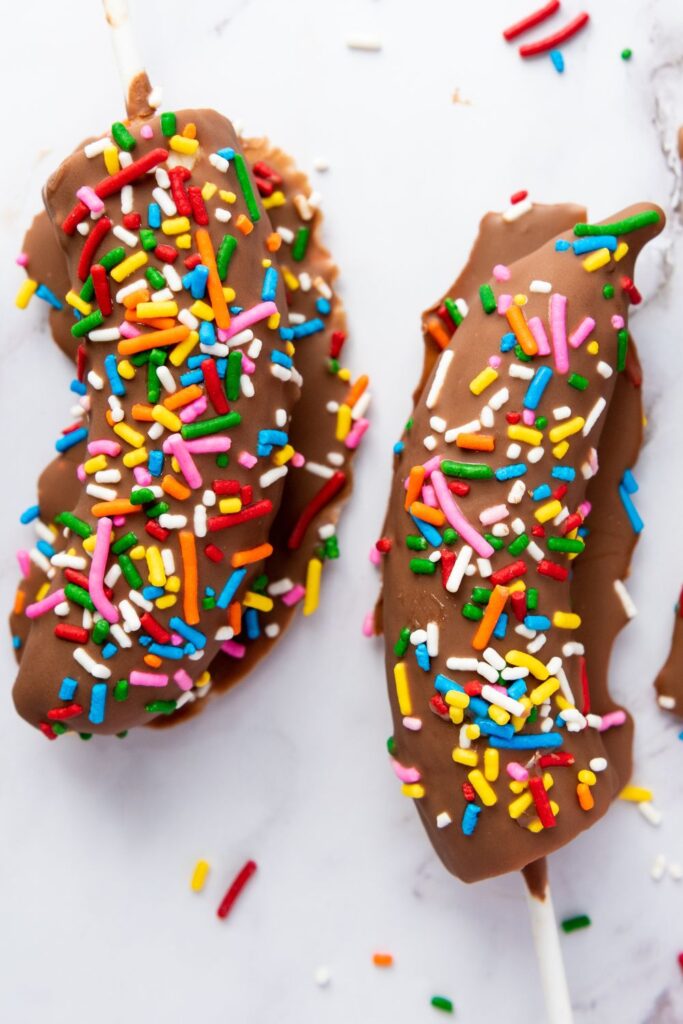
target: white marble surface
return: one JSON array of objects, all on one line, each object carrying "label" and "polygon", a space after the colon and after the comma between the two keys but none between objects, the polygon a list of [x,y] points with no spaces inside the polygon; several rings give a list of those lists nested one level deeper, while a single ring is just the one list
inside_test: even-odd
[{"label": "white marble surface", "polygon": [[[593,27],[565,49],[566,74],[558,77],[547,59],[525,65],[500,39],[500,28],[534,4],[392,0],[203,0],[138,0],[135,15],[154,81],[164,86],[167,106],[213,104],[296,153],[305,169],[324,156],[332,169],[315,178],[326,199],[329,240],[341,264],[352,329],[349,353],[374,378],[374,423],[359,463],[357,496],[341,530],[343,559],[331,572],[317,619],[293,630],[270,662],[186,727],[168,732],[139,731],[125,741],[47,744],[14,716],[8,694],[14,662],[3,643],[0,766],[0,1019],[9,1022],[180,1022],[416,1024],[436,1019],[428,998],[437,991],[453,998],[462,1022],[544,1020],[520,880],[512,876],[467,888],[443,872],[387,766],[384,742],[389,725],[380,649],[360,636],[362,614],[375,598],[375,579],[365,556],[379,529],[390,464],[389,448],[406,414],[419,347],[418,312],[449,282],[466,253],[480,214],[523,186],[537,199],[586,201],[596,217],[643,198],[659,201],[671,216],[668,231],[644,260],[639,281],[648,299],[635,320],[646,374],[647,440],[637,472],[645,526],[629,588],[641,612],[622,637],[614,661],[614,686],[638,715],[636,780],[653,788],[665,818],[658,831],[625,804],[551,862],[558,915],[589,912],[593,927],[563,939],[577,1022],[584,1024],[669,1024],[683,1020],[681,883],[651,881],[648,870],[657,853],[683,860],[680,726],[657,710],[649,685],[670,641],[671,611],[683,573],[679,538],[683,477],[680,471],[683,295],[680,171],[672,139],[683,116],[683,17],[678,0],[593,0]],[[119,93],[99,4],[87,0],[50,5],[27,0],[1,15],[5,44],[0,72],[4,105],[0,200],[2,241],[1,430],[7,482],[2,503],[2,613],[9,609],[17,576],[13,551],[27,536],[16,520],[66,418],[69,367],[47,339],[37,302],[24,316],[11,307],[19,276],[11,264],[45,175],[79,138],[121,116]],[[228,880],[248,855],[257,859],[260,871],[227,923],[213,915]],[[206,892],[192,896],[187,881],[198,856],[213,865]],[[345,39],[361,32],[381,39],[381,53],[350,53]],[[395,954],[395,969],[381,973],[369,961],[377,948]],[[316,987],[313,972],[323,964],[332,972],[328,989]],[[624,45],[635,50],[629,65],[618,57]],[[566,19],[580,9],[566,0]],[[468,105],[451,102],[457,88]]]}]

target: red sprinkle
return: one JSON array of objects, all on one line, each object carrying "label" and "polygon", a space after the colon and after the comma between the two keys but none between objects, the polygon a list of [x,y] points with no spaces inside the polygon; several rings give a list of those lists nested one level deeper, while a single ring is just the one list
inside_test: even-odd
[{"label": "red sprinkle", "polygon": [[84,242],[79,259],[77,270],[78,276],[82,283],[86,281],[97,250],[101,242],[108,233],[112,226],[112,221],[105,215],[97,221]]},{"label": "red sprinkle", "polygon": [[268,179],[276,185],[281,185],[283,180],[280,174],[278,173],[263,161],[257,161],[253,167],[253,172],[256,177]]},{"label": "red sprinkle", "polygon": [[538,760],[538,764],[540,768],[570,766],[575,763],[575,756],[569,753],[549,753],[540,756]]},{"label": "red sprinkle", "polygon": [[568,490],[568,487],[566,483],[563,483],[557,487],[555,491],[552,492],[552,497],[560,501],[566,494]]},{"label": "red sprinkle", "polygon": [[518,560],[502,568],[493,573],[490,578],[491,582],[494,586],[498,585],[502,585],[522,576],[527,573],[527,564],[522,560]]},{"label": "red sprinkle", "polygon": [[503,31],[503,35],[506,40],[510,41],[544,21],[558,10],[560,6],[560,0],[549,0],[551,1],[542,8],[537,10],[518,22],[513,24]]},{"label": "red sprinkle", "polygon": [[40,722],[39,727],[44,736],[49,740],[53,740],[57,739],[57,735],[54,731],[51,725],[47,724],[49,723]]},{"label": "red sprinkle", "polygon": [[455,553],[447,549],[442,550],[441,559],[441,574],[442,584],[445,588],[446,586],[456,559]]},{"label": "red sprinkle", "polygon": [[91,271],[96,301],[104,317],[107,316],[112,312],[112,304],[110,291],[109,280],[105,268],[99,264],[92,264]]},{"label": "red sprinkle", "polygon": [[194,253],[186,258],[183,261],[188,270],[192,270],[201,263],[201,257],[198,253]]},{"label": "red sprinkle", "polygon": [[50,709],[47,713],[47,717],[53,721],[59,721],[79,716],[83,713],[83,707],[77,703],[72,703],[72,704],[62,707]]},{"label": "red sprinkle", "polygon": [[177,249],[168,244],[158,244],[154,250],[155,255],[162,261],[170,264],[176,260],[179,254]]},{"label": "red sprinkle", "polygon": [[520,591],[517,591],[511,595],[511,603],[512,611],[515,617],[519,622],[523,622],[527,612],[527,603],[526,594]]},{"label": "red sprinkle", "polygon": [[464,685],[464,689],[468,696],[473,697],[480,696],[483,688],[483,684],[476,680],[471,680]]},{"label": "red sprinkle", "polygon": [[262,197],[267,197],[271,196],[274,190],[274,183],[262,178],[256,178],[256,184],[259,192]]},{"label": "red sprinkle", "polygon": [[82,384],[84,380],[87,362],[86,350],[84,344],[79,344],[77,351],[77,378]]},{"label": "red sprinkle", "polygon": [[532,527],[532,535],[536,537],[543,538],[545,537],[545,529],[541,524],[537,524]]},{"label": "red sprinkle", "polygon": [[234,479],[215,479],[212,484],[212,489],[216,495],[223,496],[237,496],[240,492],[240,485],[238,481]]},{"label": "red sprinkle", "polygon": [[470,485],[462,481],[454,480],[448,482],[448,487],[451,492],[458,496],[464,497],[470,492]]},{"label": "red sprinkle", "polygon": [[168,171],[171,187],[171,192],[173,200],[176,206],[178,215],[185,216],[189,216],[192,211],[192,207],[190,198],[183,184],[191,175],[188,168],[181,166],[176,166]]},{"label": "red sprinkle", "polygon": [[393,542],[390,538],[382,537],[377,541],[375,546],[378,551],[383,554],[387,553],[391,550]]},{"label": "red sprinkle", "polygon": [[547,793],[542,778],[535,776],[531,776],[528,783],[540,821],[545,828],[554,827],[557,822],[551,808]]},{"label": "red sprinkle", "polygon": [[346,332],[342,331],[334,331],[331,336],[330,349],[330,357],[333,359],[337,359],[341,353],[342,349],[347,338]]},{"label": "red sprinkle", "polygon": [[463,795],[466,801],[473,802],[476,798],[476,794],[474,789],[471,783],[467,781],[462,783],[462,789]]},{"label": "red sprinkle", "polygon": [[149,612],[145,612],[140,618],[140,622],[144,630],[148,633],[159,643],[164,644],[168,644],[171,639],[171,635]]},{"label": "red sprinkle", "polygon": [[509,424],[513,425],[518,424],[521,420],[521,412],[510,412],[506,413],[506,420]]},{"label": "red sprinkle", "polygon": [[447,720],[450,718],[448,706],[443,699],[440,694],[435,694],[430,698],[429,703],[430,710],[438,716]]},{"label": "red sprinkle", "polygon": [[547,559],[542,559],[537,565],[537,570],[539,574],[544,575],[559,581],[567,580],[569,573],[568,569],[561,565],[553,562]]},{"label": "red sprinkle", "polygon": [[209,531],[214,532],[224,529],[240,525],[245,522],[268,515],[272,511],[273,507],[272,502],[268,499],[264,499],[247,508],[243,508],[240,512],[215,516],[208,519],[207,527]]},{"label": "red sprinkle", "polygon": [[134,231],[139,230],[142,224],[142,218],[140,214],[136,212],[131,212],[123,216],[123,225],[128,230]]},{"label": "red sprinkle", "polygon": [[586,660],[584,656],[581,656],[580,661],[580,677],[583,700],[582,714],[586,715],[590,713],[591,706],[590,691],[587,673]]},{"label": "red sprinkle", "polygon": [[252,860],[248,860],[233,881],[222,900],[217,911],[217,916],[222,919],[226,918],[243,889],[251,877],[257,869],[256,863]]},{"label": "red sprinkle", "polygon": [[240,496],[243,507],[249,505],[253,500],[253,489],[252,485],[243,485],[240,489]]},{"label": "red sprinkle", "polygon": [[[93,189],[99,198],[103,199],[120,192],[125,185],[132,183],[168,158],[168,150],[161,148],[151,150],[138,160],[123,168],[115,174],[101,180]],[[90,210],[83,202],[79,201],[62,222],[62,230],[68,235],[72,235],[76,229],[77,225],[89,215]]]},{"label": "red sprinkle", "polygon": [[639,305],[642,301],[642,296],[632,280],[632,279],[625,275],[620,278],[620,283],[622,288],[627,294],[632,305]]},{"label": "red sprinkle", "polygon": [[210,543],[205,546],[204,551],[208,558],[215,563],[220,563],[224,558],[224,553],[215,545]]},{"label": "red sprinkle", "polygon": [[163,542],[168,538],[170,531],[162,527],[154,520],[147,520],[145,527],[146,532],[151,536],[156,539]]},{"label": "red sprinkle", "polygon": [[78,626],[66,623],[60,623],[54,627],[54,635],[60,639],[75,643],[82,644],[87,642],[89,634],[87,630],[83,627]]},{"label": "red sprinkle", "polygon": [[529,44],[523,45],[519,48],[519,54],[524,58],[535,56],[549,51],[556,48],[573,36],[589,22],[589,14],[586,12],[582,12],[562,29],[551,35]]},{"label": "red sprinkle", "polygon": [[524,200],[528,197],[528,190],[521,190],[516,192],[510,197],[510,201],[513,206]]},{"label": "red sprinkle", "polygon": [[581,526],[583,522],[583,517],[578,513],[571,513],[564,521],[562,525],[562,532],[564,536]]},{"label": "red sprinkle", "polygon": [[345,486],[347,478],[343,471],[338,470],[324,484],[303,509],[295,526],[290,535],[287,543],[289,550],[298,550],[302,543],[307,530],[312,520],[317,513],[327,506],[336,495]]},{"label": "red sprinkle", "polygon": [[200,225],[209,225],[209,218],[201,192],[201,188],[197,186],[189,186],[188,191],[193,216],[196,223]]},{"label": "red sprinkle", "polygon": [[203,371],[204,381],[206,392],[216,412],[221,415],[229,412],[229,404],[219,377],[215,361],[209,357],[200,363],[200,369]]}]

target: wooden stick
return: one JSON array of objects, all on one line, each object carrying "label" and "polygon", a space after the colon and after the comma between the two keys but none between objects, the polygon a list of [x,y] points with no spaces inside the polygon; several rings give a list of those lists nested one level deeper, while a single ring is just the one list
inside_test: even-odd
[{"label": "wooden stick", "polygon": [[573,1018],[571,1003],[557,925],[549,885],[546,880],[544,895],[534,895],[525,883],[525,889],[528,902],[533,936],[547,1011],[547,1024],[572,1024]]},{"label": "wooden stick", "polygon": [[154,112],[154,108],[150,103],[152,88],[136,43],[130,20],[127,0],[102,0],[107,22],[110,28],[116,63],[123,88],[127,114],[130,119],[151,116]]}]

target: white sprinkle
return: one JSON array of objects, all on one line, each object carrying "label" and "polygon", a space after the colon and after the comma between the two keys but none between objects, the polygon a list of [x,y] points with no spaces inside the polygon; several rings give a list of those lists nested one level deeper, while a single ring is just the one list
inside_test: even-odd
[{"label": "white sprinkle", "polygon": [[275,623],[270,623],[265,626],[264,631],[265,635],[270,639],[275,639],[279,635],[281,630],[279,624]]},{"label": "white sprinkle", "polygon": [[437,444],[436,438],[432,435],[427,435],[423,441],[424,446],[428,451],[432,451],[436,448]]},{"label": "white sprinkle", "polygon": [[608,763],[606,758],[602,757],[593,757],[589,762],[589,768],[595,773],[599,773],[603,771],[607,768]]},{"label": "white sprinkle", "polygon": [[509,399],[509,390],[507,387],[503,387],[487,400],[489,405],[494,411],[498,411]]},{"label": "white sprinkle", "polygon": [[562,648],[562,653],[564,657],[579,656],[583,656],[585,652],[584,645],[577,641],[573,640],[565,643]]},{"label": "white sprinkle", "polygon": [[481,693],[482,698],[490,703],[500,707],[504,709],[514,716],[521,716],[525,710],[525,706],[520,702],[510,697],[506,694],[488,685],[483,685]]},{"label": "white sprinkle", "polygon": [[328,539],[336,534],[336,529],[335,524],[329,523],[321,526],[318,530],[318,535],[320,539],[324,540]]},{"label": "white sprinkle", "polygon": [[121,648],[128,649],[132,647],[132,641],[124,630],[120,624],[116,623],[111,626],[110,631],[112,637]]},{"label": "white sprinkle", "polygon": [[141,627],[140,619],[136,610],[128,599],[124,599],[120,601],[118,606],[124,622],[129,631],[136,631]]},{"label": "white sprinkle", "polygon": [[108,136],[103,137],[103,138],[92,141],[85,146],[83,151],[85,156],[89,159],[102,154],[104,150],[108,148],[112,145],[111,140]]},{"label": "white sprinkle", "polygon": [[526,492],[525,484],[521,478],[515,480],[508,493],[507,500],[510,504],[517,504],[521,502]]},{"label": "white sprinkle", "polygon": [[473,657],[449,657],[446,662],[448,670],[467,672],[476,672],[478,665],[478,659]]},{"label": "white sprinkle", "polygon": [[180,514],[174,515],[167,513],[162,513],[159,517],[159,523],[162,528],[174,530],[175,529],[183,529],[187,524],[187,517]]},{"label": "white sprinkle", "polygon": [[332,477],[334,473],[332,469],[322,464],[310,461],[307,461],[305,465],[306,470],[311,473],[324,479],[328,479]]},{"label": "white sprinkle", "polygon": [[514,204],[502,214],[502,218],[506,223],[510,223],[516,221],[524,215],[532,210],[532,201],[528,198],[518,203]]},{"label": "white sprinkle", "polygon": [[427,624],[426,639],[428,655],[433,658],[438,656],[439,650],[439,628],[436,622],[432,621]]},{"label": "white sprinkle", "polygon": [[498,671],[485,661],[480,661],[477,665],[477,673],[485,679],[486,679],[488,683],[497,683],[498,679]]},{"label": "white sprinkle", "polygon": [[441,559],[442,555],[440,550],[436,550],[429,555],[429,560],[434,563],[438,563]]},{"label": "white sprinkle", "polygon": [[568,406],[561,406],[553,409],[553,417],[557,420],[563,420],[571,416],[572,409]]},{"label": "white sprinkle", "polygon": [[670,862],[668,868],[670,877],[675,881],[681,881],[683,878],[683,869],[679,862]]},{"label": "white sprinkle", "polygon": [[[321,276],[317,276],[313,281],[313,284],[320,295],[329,300],[332,300],[333,296],[332,290],[327,282]],[[308,277],[308,275],[301,274],[300,277]]]},{"label": "white sprinkle", "polygon": [[655,857],[650,870],[650,874],[653,881],[658,882],[663,879],[666,869],[666,857],[661,853]]},{"label": "white sprinkle", "polygon": [[147,97],[147,102],[153,109],[157,109],[161,104],[163,95],[161,87],[155,85],[150,91]]},{"label": "white sprinkle", "polygon": [[119,340],[121,336],[119,329],[115,327],[103,328],[94,330],[88,333],[89,340],[93,342],[111,342]]},{"label": "white sprinkle", "polygon": [[206,536],[207,530],[207,516],[206,507],[202,504],[197,504],[194,509],[194,531],[197,537],[202,537]]},{"label": "white sprinkle", "polygon": [[158,186],[163,189],[169,189],[171,184],[169,176],[165,168],[159,165],[155,170],[155,178]]},{"label": "white sprinkle", "polygon": [[664,695],[659,695],[657,699],[659,706],[665,710],[672,710],[676,707],[676,702],[675,698],[670,696]]},{"label": "white sprinkle", "polygon": [[344,455],[338,452],[328,452],[326,457],[330,464],[338,467],[343,465],[345,460]]},{"label": "white sprinkle", "polygon": [[493,571],[490,561],[485,558],[476,558],[477,566],[480,576],[485,579],[491,576]]},{"label": "white sprinkle", "polygon": [[355,36],[347,39],[347,44],[348,49],[369,52],[376,52],[382,50],[382,44],[376,37],[368,36]]},{"label": "white sprinkle", "polygon": [[637,804],[638,809],[648,823],[657,828],[661,824],[662,818],[661,812],[649,801],[642,801]]},{"label": "white sprinkle", "polygon": [[280,479],[287,475],[288,471],[288,467],[286,465],[281,467],[274,467],[259,476],[259,483],[262,488],[266,488],[270,486]]},{"label": "white sprinkle", "polygon": [[527,653],[534,654],[538,653],[547,642],[547,635],[541,632],[536,638],[527,645]]},{"label": "white sprinkle", "polygon": [[292,590],[294,585],[291,579],[287,578],[283,578],[268,585],[267,591],[270,596],[281,596]]},{"label": "white sprinkle", "polygon": [[456,441],[459,434],[464,433],[477,433],[481,428],[480,420],[477,419],[450,429],[445,433],[444,438],[447,443],[452,443]]},{"label": "white sprinkle", "polygon": [[552,288],[551,282],[535,279],[530,282],[529,291],[533,293],[538,293],[547,294],[551,292]]},{"label": "white sprinkle", "polygon": [[444,828],[451,824],[452,820],[448,812],[444,811],[439,813],[436,817],[436,824],[439,829]]},{"label": "white sprinkle", "polygon": [[523,624],[520,624],[515,627],[515,632],[519,635],[529,640],[533,640],[536,635],[536,631],[530,629]]},{"label": "white sprinkle", "polygon": [[465,318],[467,317],[469,312],[469,308],[468,304],[464,298],[460,297],[455,299],[455,303],[462,317]]},{"label": "white sprinkle", "polygon": [[117,493],[116,489],[108,488],[95,483],[89,483],[86,487],[86,493],[90,496],[98,498],[104,501],[112,501],[117,498]]},{"label": "white sprinkle", "polygon": [[314,973],[314,980],[319,987],[326,987],[330,984],[331,978],[331,974],[329,968],[325,966],[319,966]]},{"label": "white sprinkle", "polygon": [[454,355],[452,350],[446,349],[440,357],[426,401],[426,406],[428,410],[434,408],[440,396],[449,369]]},{"label": "white sprinkle", "polygon": [[50,560],[51,564],[56,567],[63,568],[72,568],[77,570],[81,570],[85,569],[87,564],[86,559],[78,556],[68,554],[63,551],[54,554]]},{"label": "white sprinkle", "polygon": [[152,192],[152,196],[163,212],[168,217],[174,217],[177,213],[177,208],[175,203],[172,198],[166,190],[157,186]]},{"label": "white sprinkle", "polygon": [[461,585],[465,572],[469,564],[474,550],[468,545],[464,544],[460,549],[446,584],[446,590],[450,593],[456,593]]},{"label": "white sprinkle", "polygon": [[127,245],[131,247],[137,246],[139,240],[138,236],[129,231],[121,225],[115,225],[112,230],[113,234]]},{"label": "white sprinkle", "polygon": [[502,678],[506,681],[513,681],[519,679],[526,678],[529,674],[529,669],[525,667],[507,667],[501,671]]},{"label": "white sprinkle", "polygon": [[525,380],[531,380],[535,374],[535,369],[526,365],[511,363],[509,367],[509,375],[514,378]]},{"label": "white sprinkle", "polygon": [[620,600],[625,613],[628,619],[635,617],[637,613],[637,609],[633,601],[628,593],[624,584],[622,581],[618,579],[614,581],[614,589]]},{"label": "white sprinkle", "polygon": [[220,222],[225,223],[229,222],[232,218],[232,213],[228,210],[221,207],[215,208],[215,218]]},{"label": "white sprinkle", "polygon": [[226,173],[229,168],[229,162],[224,158],[215,153],[209,154],[209,161],[212,166],[221,173]]},{"label": "white sprinkle", "polygon": [[[121,210],[124,215],[133,212],[133,207],[134,203],[133,196],[133,189],[131,185],[124,185],[121,191]],[[119,157],[120,162],[123,166],[124,162],[122,158],[124,154],[120,152]]]},{"label": "white sprinkle", "polygon": [[104,383],[102,377],[93,370],[91,370],[87,376],[88,381],[92,387],[96,390],[102,390]]},{"label": "white sprinkle", "polygon": [[542,458],[544,454],[544,447],[538,446],[530,449],[527,454],[527,461],[533,464],[538,463]]},{"label": "white sprinkle", "polygon": [[173,298],[173,292],[168,286],[156,292],[152,293],[152,300],[156,302],[157,301],[171,301]]},{"label": "white sprinkle", "polygon": [[597,371],[604,379],[608,379],[612,376],[613,370],[609,365],[603,361],[599,361],[597,365]]},{"label": "white sprinkle", "polygon": [[139,607],[146,611],[153,611],[153,603],[144,598],[140,592],[136,590],[131,590],[129,593],[129,599]]},{"label": "white sprinkle", "polygon": [[[255,393],[255,388],[250,376],[246,374],[242,374],[240,377],[240,386],[242,395],[247,398],[252,398]],[[291,372],[288,378],[284,379],[291,379]]]},{"label": "white sprinkle", "polygon": [[496,523],[491,529],[491,533],[496,537],[502,538],[508,536],[510,532],[509,527],[504,523]]},{"label": "white sprinkle", "polygon": [[446,421],[441,417],[435,416],[430,417],[430,428],[437,433],[444,433],[446,426]]},{"label": "white sprinkle", "polygon": [[327,160],[322,157],[316,157],[313,164],[315,170],[321,173],[323,173],[329,170],[329,164]]},{"label": "white sprinkle", "polygon": [[480,415],[480,421],[483,427],[488,428],[492,428],[494,424],[494,416],[493,412],[489,406],[485,405],[482,409]]},{"label": "white sprinkle", "polygon": [[111,671],[107,666],[99,664],[82,648],[78,647],[73,652],[73,657],[76,662],[90,674],[95,678],[105,680],[111,676]]},{"label": "white sprinkle", "polygon": [[281,226],[277,228],[277,232],[286,244],[291,244],[294,239],[294,233],[291,229]]},{"label": "white sprinkle", "polygon": [[[188,308],[180,310],[177,316],[178,321],[191,330],[196,330],[199,325],[199,320],[191,312]],[[202,348],[206,348],[210,355],[215,346],[201,346]]]},{"label": "white sprinkle", "polygon": [[169,264],[163,264],[162,272],[169,286],[173,292],[179,292],[182,288],[182,280],[174,267]]},{"label": "white sprinkle", "polygon": [[582,430],[582,436],[586,437],[590,432],[605,408],[607,403],[604,397],[600,397],[596,402],[588,414],[586,418],[584,426]]},{"label": "white sprinkle", "polygon": [[521,453],[521,446],[516,442],[512,442],[508,447],[506,453],[506,457],[512,460],[518,459]]},{"label": "white sprinkle", "polygon": [[494,668],[501,672],[505,669],[506,665],[505,661],[499,653],[493,647],[487,647],[482,654],[483,659],[487,662]]}]

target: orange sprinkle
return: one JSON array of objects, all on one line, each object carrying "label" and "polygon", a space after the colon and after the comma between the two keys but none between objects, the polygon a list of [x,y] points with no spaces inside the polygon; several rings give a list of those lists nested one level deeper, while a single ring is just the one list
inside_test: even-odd
[{"label": "orange sprinkle", "polygon": [[150,292],[146,289],[140,289],[127,295],[123,298],[123,304],[127,310],[135,310],[139,302],[145,302],[150,300]]},{"label": "orange sprinkle", "polygon": [[577,786],[577,795],[581,808],[585,811],[591,810],[594,806],[594,799],[590,787],[585,783],[579,783]]},{"label": "orange sprinkle", "polygon": [[527,355],[532,356],[538,352],[536,341],[528,325],[522,308],[513,303],[507,310],[506,315],[509,324],[522,349]]},{"label": "orange sprinkle", "polygon": [[171,329],[176,325],[177,321],[173,318],[168,317],[164,318],[139,318],[134,310],[125,312],[125,321],[151,327],[158,330],[164,330]]},{"label": "orange sprinkle", "polygon": [[278,233],[274,232],[267,237],[266,246],[269,252],[276,252],[280,249],[282,242],[281,236]]},{"label": "orange sprinkle", "polygon": [[450,343],[451,339],[444,326],[438,318],[430,318],[426,327],[428,334],[441,350],[445,349]]},{"label": "orange sprinkle", "polygon": [[164,347],[176,344],[183,341],[188,337],[190,332],[189,328],[183,325],[179,325],[167,330],[154,331],[133,338],[120,340],[117,347],[119,354],[125,356],[132,355],[158,347]]},{"label": "orange sprinkle", "polygon": [[234,553],[231,559],[231,564],[233,568],[237,568],[248,565],[270,556],[274,550],[270,543],[264,543],[253,548]]},{"label": "orange sprinkle", "polygon": [[163,404],[168,410],[174,410],[190,403],[202,396],[203,390],[199,385],[193,384],[181,389],[165,398]]},{"label": "orange sprinkle", "polygon": [[411,468],[408,481],[404,506],[405,510],[409,510],[412,504],[419,498],[424,480],[425,476],[425,469],[423,465],[418,465]]},{"label": "orange sprinkle", "polygon": [[185,500],[191,495],[191,490],[168,473],[163,479],[161,485],[164,492],[181,501]]},{"label": "orange sprinkle", "polygon": [[241,603],[236,601],[230,604],[228,610],[228,623],[234,634],[236,637],[241,631],[242,609]]},{"label": "orange sprinkle", "polygon": [[209,273],[207,283],[207,287],[211,304],[215,315],[217,327],[224,329],[228,328],[230,324],[230,317],[223,291],[223,286],[218,274],[214,250],[209,232],[203,228],[198,228],[195,234],[196,245],[203,263],[208,269]]},{"label": "orange sprinkle", "polygon": [[155,668],[159,668],[162,663],[162,659],[158,655],[150,654],[146,654],[143,659],[146,664],[150,667]]},{"label": "orange sprinkle", "polygon": [[116,499],[111,501],[105,501],[94,504],[91,509],[92,514],[96,517],[126,515],[140,511],[142,505],[135,505],[126,499]]},{"label": "orange sprinkle", "polygon": [[490,435],[471,433],[462,433],[457,435],[456,443],[459,448],[478,451],[493,451],[495,446],[495,438]]},{"label": "orange sprinkle", "polygon": [[195,139],[197,134],[196,124],[193,122],[188,122],[184,127],[181,133],[183,137],[191,139]]},{"label": "orange sprinkle", "polygon": [[19,615],[22,614],[25,606],[25,594],[20,588],[16,592],[14,601],[13,610],[13,614]]},{"label": "orange sprinkle", "polygon": [[153,422],[152,407],[141,403],[135,403],[131,409],[131,415],[134,420],[145,422]]},{"label": "orange sprinkle", "polygon": [[427,505],[419,501],[414,501],[410,507],[410,513],[417,518],[438,527],[444,525],[446,520],[444,513],[440,510]]},{"label": "orange sprinkle", "polygon": [[372,961],[375,966],[384,968],[393,966],[394,960],[392,955],[387,953],[375,953],[373,956]]},{"label": "orange sprinkle", "polygon": [[351,387],[343,400],[343,404],[353,408],[358,400],[366,390],[369,382],[369,377],[366,375],[361,375]]},{"label": "orange sprinkle", "polygon": [[246,236],[250,234],[253,230],[254,226],[250,219],[244,214],[240,214],[237,218],[235,223],[238,230],[239,230]]},{"label": "orange sprinkle", "polygon": [[183,599],[183,611],[186,622],[190,625],[196,625],[199,621],[199,614],[197,600],[198,583],[197,572],[197,560],[195,540],[194,534],[188,531],[180,531],[179,537],[184,576]]},{"label": "orange sprinkle", "polygon": [[492,593],[476,632],[472,641],[472,647],[476,650],[484,650],[487,646],[490,638],[507,601],[510,589],[496,584]]}]

